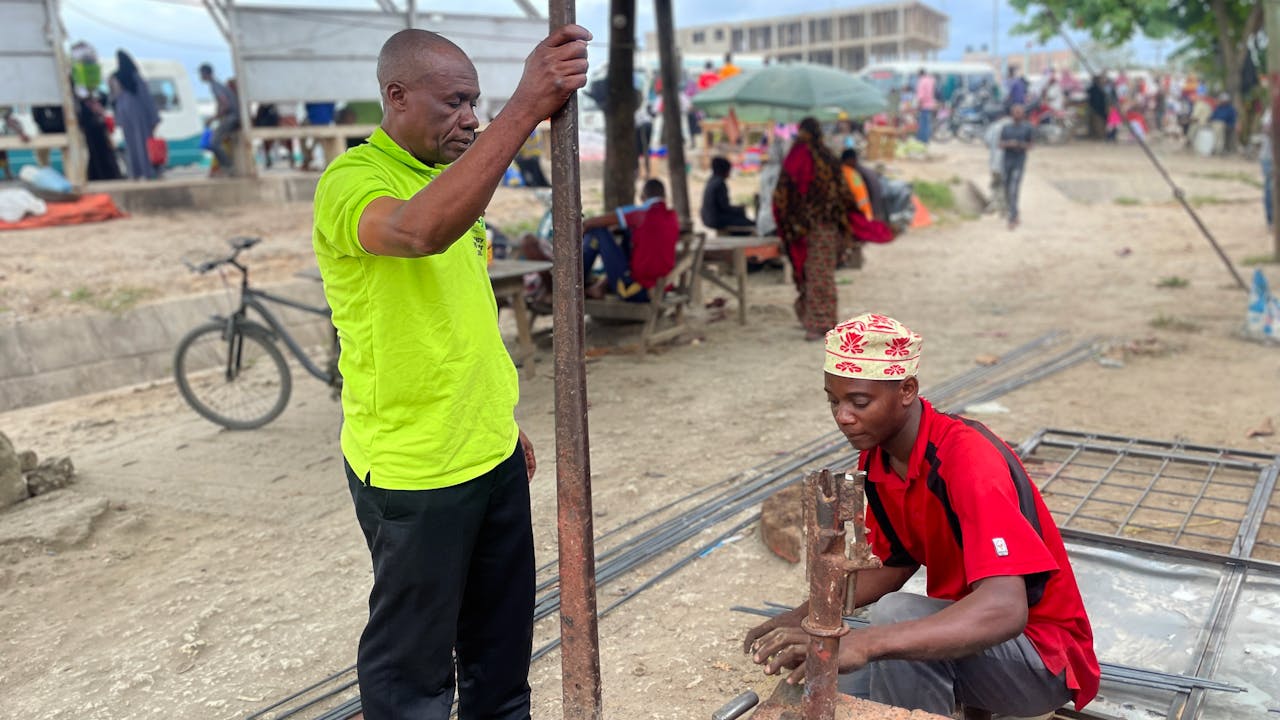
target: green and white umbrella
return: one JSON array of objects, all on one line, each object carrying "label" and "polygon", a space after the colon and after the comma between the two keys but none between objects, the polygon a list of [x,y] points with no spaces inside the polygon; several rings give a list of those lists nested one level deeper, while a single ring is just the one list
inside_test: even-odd
[{"label": "green and white umbrella", "polygon": [[879,89],[847,72],[832,67],[808,64],[784,64],[748,71],[721,81],[692,98],[692,104],[713,117],[724,117],[732,107],[739,120],[794,122],[811,115],[821,120],[835,119],[842,113],[853,119],[864,118],[888,109],[887,99]]}]

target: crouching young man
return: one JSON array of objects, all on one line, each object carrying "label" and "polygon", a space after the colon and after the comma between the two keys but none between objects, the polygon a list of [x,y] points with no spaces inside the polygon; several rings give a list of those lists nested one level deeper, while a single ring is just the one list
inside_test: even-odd
[{"label": "crouching young man", "polygon": [[[867,537],[884,567],[857,573],[856,605],[871,605],[869,627],[844,635],[838,649],[842,691],[893,706],[951,715],[957,707],[1019,717],[1043,715],[1070,701],[1082,709],[1098,691],[1100,671],[1093,649],[1092,631],[1061,536],[1038,491],[1012,450],[986,427],[971,420],[941,413],[919,395],[917,374],[922,338],[891,318],[866,313],[839,325],[826,334],[825,391],[837,426],[860,453],[859,468],[867,472]],[[802,680],[809,636],[798,625],[809,609],[807,603],[750,630],[743,647],[770,675],[790,670],[789,683]],[[899,591],[921,565],[927,569],[927,597]]]}]

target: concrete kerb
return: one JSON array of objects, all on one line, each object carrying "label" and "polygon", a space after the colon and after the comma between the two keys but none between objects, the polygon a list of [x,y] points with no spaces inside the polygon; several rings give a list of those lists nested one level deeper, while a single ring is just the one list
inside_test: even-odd
[{"label": "concrete kerb", "polygon": [[[145,305],[119,314],[100,313],[47,319],[0,328],[0,410],[8,410],[171,377],[173,352],[181,338],[193,328],[231,309],[231,300],[224,291]],[[328,319],[285,308],[273,308],[289,331],[305,348],[326,342],[329,330]],[[269,291],[316,305],[325,303],[319,282],[297,281],[270,287]]]},{"label": "concrete kerb", "polygon": [[210,209],[240,206],[252,203],[272,203],[307,202],[312,201],[319,174],[266,175],[256,179],[240,178],[212,180],[201,177],[176,178],[144,183],[125,181],[94,182],[90,187],[91,191],[108,193],[121,210],[134,214],[145,214],[182,209]]}]

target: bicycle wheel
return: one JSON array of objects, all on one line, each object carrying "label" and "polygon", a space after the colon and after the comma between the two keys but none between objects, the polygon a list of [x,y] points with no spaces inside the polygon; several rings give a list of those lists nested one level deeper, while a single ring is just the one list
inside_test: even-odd
[{"label": "bicycle wheel", "polygon": [[266,329],[253,323],[238,322],[232,335],[228,338],[226,321],[216,320],[193,329],[181,340],[175,352],[174,369],[178,389],[188,404],[201,416],[228,429],[243,430],[261,427],[277,417],[286,408],[291,392],[291,376],[285,360]]}]

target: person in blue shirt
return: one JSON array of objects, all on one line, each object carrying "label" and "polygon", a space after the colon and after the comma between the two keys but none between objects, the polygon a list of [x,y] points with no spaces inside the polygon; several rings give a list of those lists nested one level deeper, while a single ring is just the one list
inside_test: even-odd
[{"label": "person in blue shirt", "polygon": [[1219,97],[1219,102],[1210,115],[1209,122],[1215,126],[1215,135],[1217,135],[1217,123],[1221,123],[1222,132],[1216,145],[1216,151],[1224,153],[1232,151],[1234,147],[1235,131],[1238,119],[1238,112],[1232,103],[1230,94],[1224,93]]},{"label": "person in blue shirt", "polygon": [[1007,111],[1016,105],[1026,106],[1028,88],[1027,81],[1020,75],[1018,66],[1011,65],[1008,70],[1008,76],[1009,76],[1007,97],[1005,99],[1005,107]]}]

